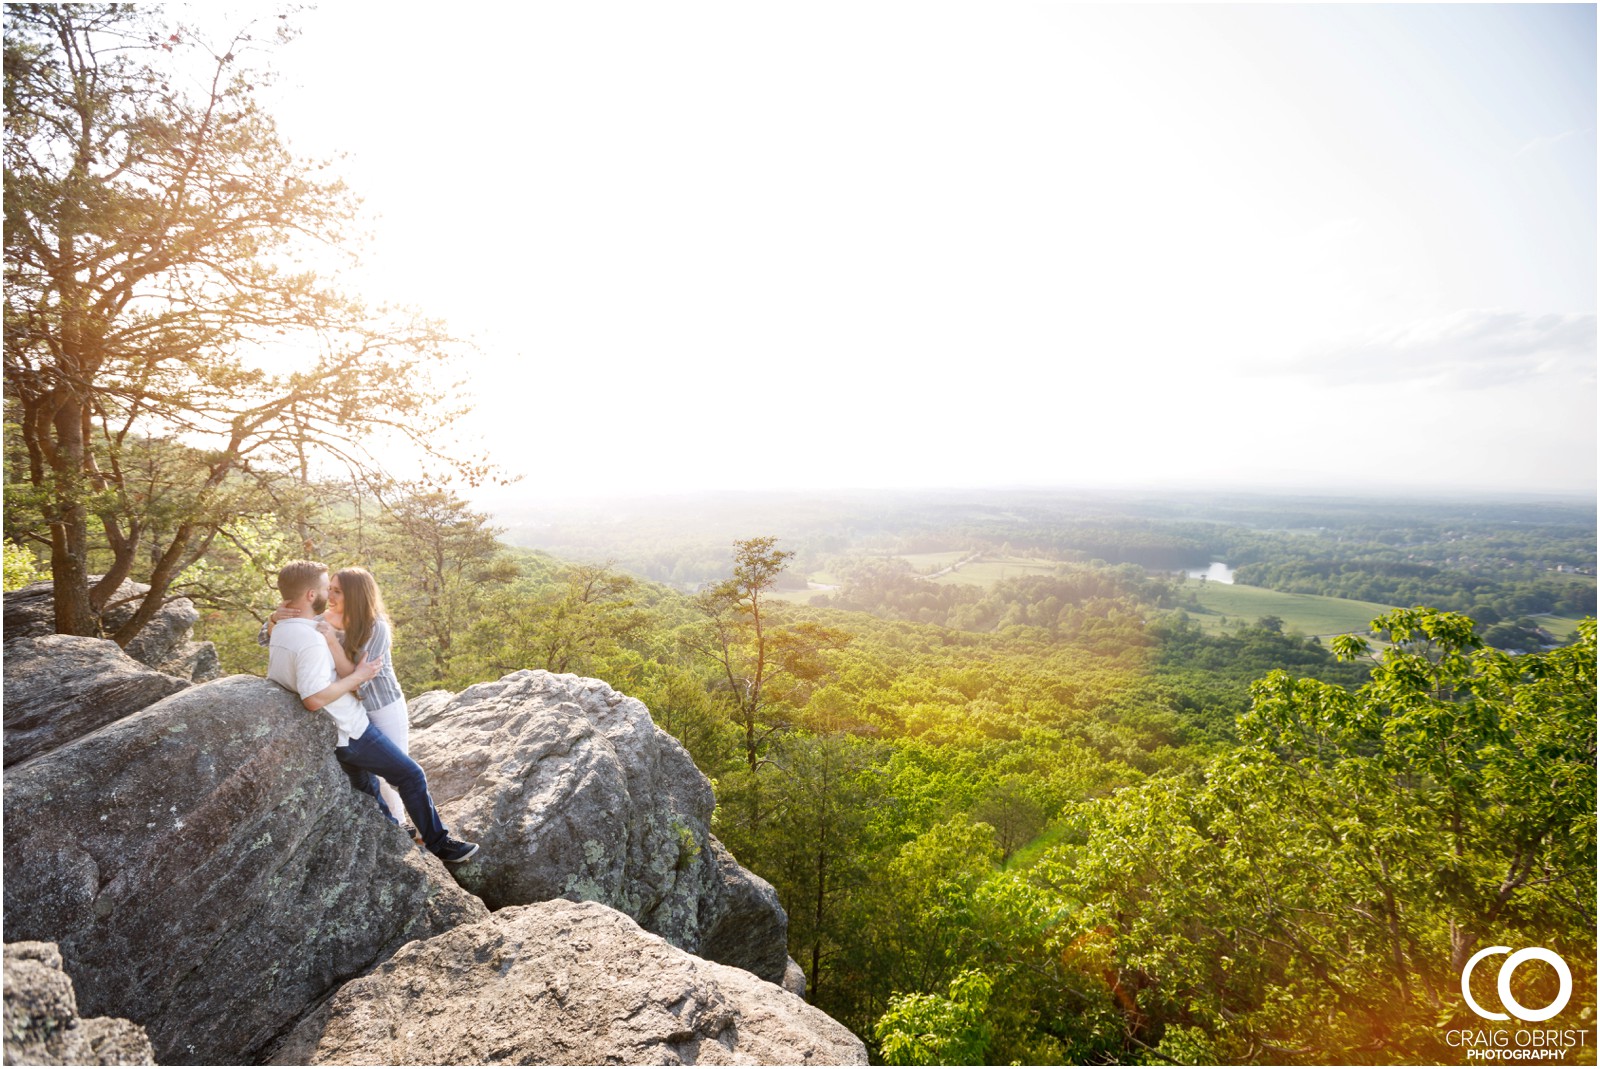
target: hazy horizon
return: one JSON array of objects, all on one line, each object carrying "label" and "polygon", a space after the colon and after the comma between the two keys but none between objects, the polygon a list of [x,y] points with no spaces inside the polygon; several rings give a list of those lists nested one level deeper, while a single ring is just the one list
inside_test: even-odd
[{"label": "hazy horizon", "polygon": [[1303,488],[1248,486],[1166,486],[1153,484],[1113,486],[987,485],[910,487],[876,487],[822,486],[794,489],[757,487],[728,489],[619,491],[608,493],[549,494],[534,486],[514,485],[475,491],[470,498],[474,506],[491,513],[546,507],[557,510],[711,502],[723,504],[770,503],[828,500],[858,500],[915,501],[967,495],[1002,497],[1009,495],[1050,499],[1082,498],[1111,501],[1232,502],[1254,500],[1285,506],[1315,502],[1349,502],[1362,504],[1483,505],[1549,504],[1561,507],[1600,509],[1600,495],[1579,493],[1401,488],[1366,491],[1351,487]]}]

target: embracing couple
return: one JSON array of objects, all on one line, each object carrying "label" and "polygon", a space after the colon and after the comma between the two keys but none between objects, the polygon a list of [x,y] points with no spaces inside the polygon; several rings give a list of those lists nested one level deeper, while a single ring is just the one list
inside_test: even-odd
[{"label": "embracing couple", "polygon": [[391,638],[376,580],[363,568],[346,568],[330,579],[326,564],[296,560],[279,571],[278,588],[283,602],[263,626],[258,640],[269,648],[268,678],[299,695],[306,710],[326,710],[339,729],[335,753],[356,788],[373,796],[387,819],[398,825],[394,810],[402,805],[424,847],[447,863],[463,862],[478,852],[478,845],[453,838],[444,826],[429,793],[425,773],[408,755],[407,706],[388,657]]}]

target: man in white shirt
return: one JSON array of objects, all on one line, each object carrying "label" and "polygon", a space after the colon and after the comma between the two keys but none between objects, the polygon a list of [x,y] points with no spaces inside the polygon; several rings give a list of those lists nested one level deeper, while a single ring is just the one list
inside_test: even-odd
[{"label": "man in white shirt", "polygon": [[299,618],[282,619],[272,631],[267,678],[297,694],[308,711],[327,710],[339,732],[335,753],[356,788],[373,796],[387,819],[398,824],[379,793],[376,777],[380,776],[395,788],[426,847],[445,862],[463,862],[478,852],[478,845],[453,838],[443,824],[428,791],[425,772],[370,722],[354,691],[377,674],[383,662],[363,659],[351,674],[340,679],[332,654],[312,617],[325,610],[329,583],[328,568],[319,562],[294,561],[279,571],[278,586],[285,605],[304,610]]}]

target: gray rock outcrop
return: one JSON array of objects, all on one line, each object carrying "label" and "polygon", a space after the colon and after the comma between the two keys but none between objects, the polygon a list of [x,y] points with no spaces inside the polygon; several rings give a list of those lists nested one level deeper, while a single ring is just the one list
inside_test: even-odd
[{"label": "gray rock outcrop", "polygon": [[412,729],[411,754],[424,767],[446,823],[482,843],[481,857],[455,869],[456,879],[494,909],[556,898],[598,901],[617,909],[684,950],[750,971],[777,984],[787,975],[787,918],[770,884],[741,867],[708,830],[715,801],[710,784],[676,740],[654,724],[645,705],[598,680],[523,670],[464,691],[441,706],[431,699],[427,726]]},{"label": "gray rock outcrop", "polygon": [[802,967],[791,959],[787,963],[785,976],[781,986],[786,990],[801,998],[805,997],[808,987],[808,980]]},{"label": "gray rock outcrop", "polygon": [[[307,713],[293,696],[261,678],[240,676],[192,687],[6,772],[4,783],[4,914],[7,938],[56,942],[76,983],[83,1013],[127,1018],[144,1025],[162,1062],[229,1063],[255,1060],[310,1008],[408,943],[487,916],[482,903],[456,886],[443,866],[383,819],[369,797],[355,792],[332,754],[335,730],[328,716]],[[6,664],[9,703],[13,664]]]},{"label": "gray rock outcrop", "polygon": [[[130,657],[164,673],[197,682],[218,678],[221,667],[212,642],[195,643],[191,638],[191,630],[200,617],[191,600],[180,597],[168,600],[125,649]],[[53,586],[48,582],[33,584],[3,595],[3,626],[6,645],[18,639],[40,637],[54,633]],[[133,615],[150,586],[128,580],[123,582],[108,600],[101,621],[108,637]]]},{"label": "gray rock outcrop", "polygon": [[866,1064],[866,1048],[847,1029],[794,995],[739,970],[694,957],[645,932],[623,914],[594,902],[555,901],[503,909],[487,919],[405,947],[368,975],[348,983],[327,1004],[301,1022],[272,1057],[277,1064],[554,1064],[585,1065]]},{"label": "gray rock outcrop", "polygon": [[433,724],[454,699],[456,693],[446,690],[432,690],[408,699],[407,705],[409,726],[413,731]]},{"label": "gray rock outcrop", "polygon": [[190,685],[186,680],[151,669],[130,657],[112,641],[52,634],[41,637],[18,639],[5,644],[3,764],[7,767],[60,746],[151,705]]},{"label": "gray rock outcrop", "polygon": [[112,1018],[80,1018],[72,980],[63,970],[58,948],[51,943],[19,942],[4,946],[4,1062],[8,1065],[155,1065],[153,1050],[143,1028],[127,1020]]}]

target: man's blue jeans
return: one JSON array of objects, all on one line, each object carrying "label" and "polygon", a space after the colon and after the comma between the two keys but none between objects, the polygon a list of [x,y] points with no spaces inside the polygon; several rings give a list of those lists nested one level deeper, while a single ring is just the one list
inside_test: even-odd
[{"label": "man's blue jeans", "polygon": [[385,816],[392,822],[399,823],[381,798],[376,777],[380,776],[391,784],[399,795],[414,826],[422,836],[425,845],[430,851],[441,845],[448,835],[429,793],[425,773],[418,764],[402,751],[374,725],[369,725],[362,735],[334,751],[356,789],[372,795]]}]

